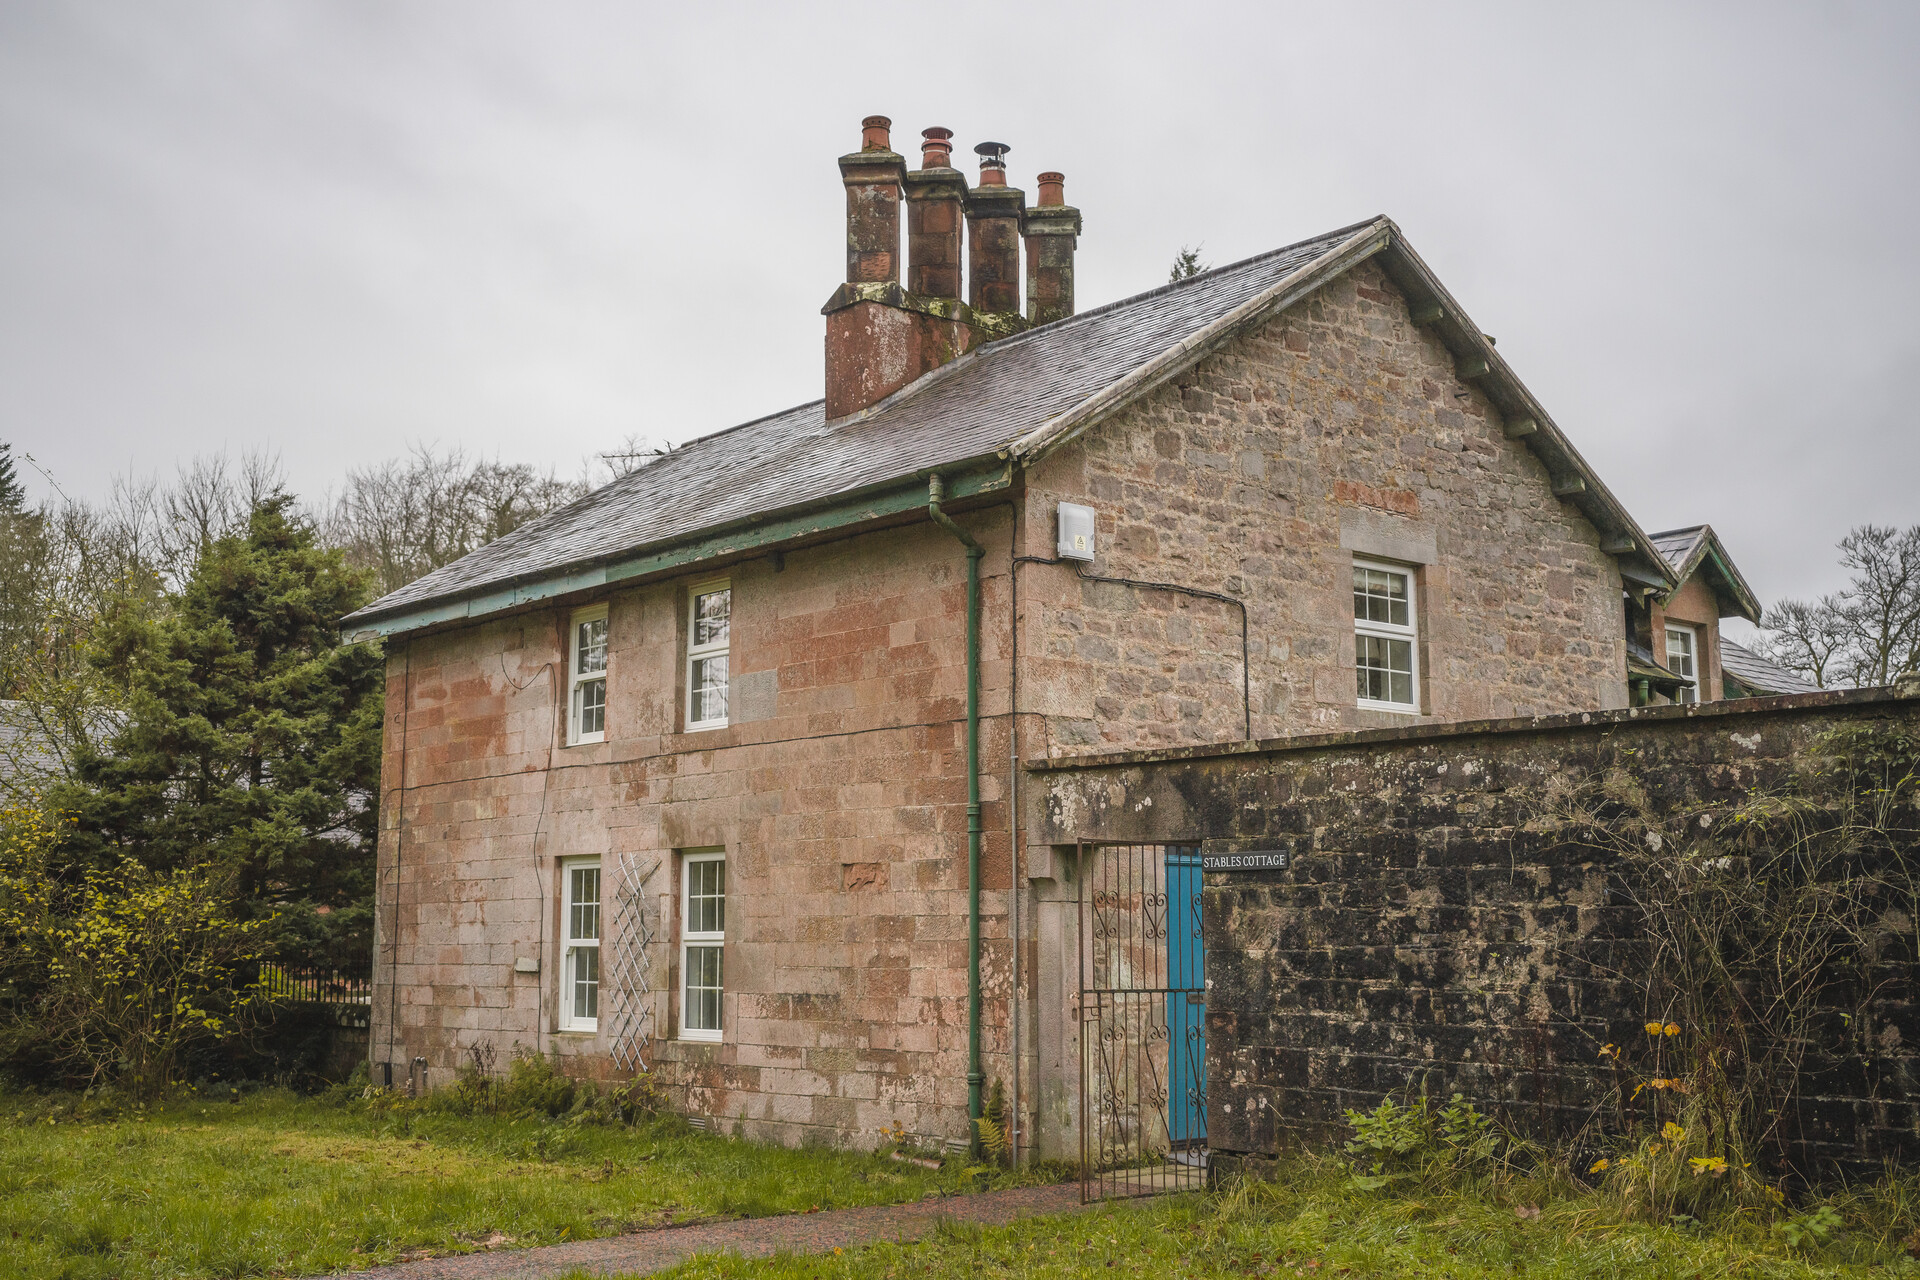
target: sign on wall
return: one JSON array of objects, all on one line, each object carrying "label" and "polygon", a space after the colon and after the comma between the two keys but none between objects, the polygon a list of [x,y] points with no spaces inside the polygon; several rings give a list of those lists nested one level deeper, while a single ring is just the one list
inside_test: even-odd
[{"label": "sign on wall", "polygon": [[1290,856],[1287,850],[1253,850],[1228,853],[1203,852],[1201,860],[1202,871],[1227,871],[1278,870],[1286,868],[1289,864]]}]

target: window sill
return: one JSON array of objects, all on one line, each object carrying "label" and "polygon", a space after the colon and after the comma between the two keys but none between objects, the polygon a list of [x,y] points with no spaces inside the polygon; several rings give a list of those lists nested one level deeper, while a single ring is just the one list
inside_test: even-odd
[{"label": "window sill", "polygon": [[682,1042],[694,1044],[718,1044],[723,1042],[723,1032],[709,1032],[683,1031],[675,1038]]},{"label": "window sill", "polygon": [[565,748],[596,745],[606,742],[605,734],[583,737],[564,743]]},{"label": "window sill", "polygon": [[1363,699],[1356,702],[1359,710],[1381,712],[1419,718],[1422,713],[1418,707],[1407,705],[1373,701]]},{"label": "window sill", "polygon": [[682,732],[689,734],[718,731],[730,727],[728,721],[713,721],[687,725]]},{"label": "window sill", "polygon": [[573,1027],[557,1029],[552,1035],[589,1039],[595,1038],[598,1033],[597,1028]]}]

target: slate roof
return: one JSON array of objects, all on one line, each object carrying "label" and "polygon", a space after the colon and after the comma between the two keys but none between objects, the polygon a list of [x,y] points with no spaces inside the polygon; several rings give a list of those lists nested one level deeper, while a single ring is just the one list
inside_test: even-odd
[{"label": "slate roof", "polygon": [[375,601],[349,618],[380,630],[405,630],[443,617],[472,616],[548,594],[554,582],[738,528],[748,528],[970,463],[1006,458],[1021,466],[1036,459],[1278,306],[1300,297],[1372,252],[1386,249],[1389,274],[1412,281],[1423,300],[1444,299],[1448,318],[1438,330],[1449,347],[1480,358],[1484,388],[1503,397],[1500,411],[1529,413],[1540,420],[1525,442],[1561,474],[1581,476],[1573,500],[1664,582],[1669,574],[1640,530],[1403,241],[1391,220],[1377,217],[976,348],[864,411],[828,424],[819,400],[704,437]]},{"label": "slate roof", "polygon": [[1779,666],[1768,659],[1722,636],[1721,641],[1721,664],[1724,671],[1733,675],[1741,684],[1758,693],[1783,694],[1816,692],[1819,687],[1798,675]]},{"label": "slate roof", "polygon": [[1678,573],[1705,537],[1709,526],[1701,525],[1687,528],[1649,534],[1649,538]]},{"label": "slate roof", "polygon": [[1711,566],[1713,575],[1718,581],[1716,591],[1735,602],[1737,614],[1757,624],[1762,612],[1757,598],[1710,525],[1694,526],[1649,534],[1650,540],[1668,562],[1676,575],[1675,590],[1702,567],[1709,564],[1708,553],[1715,553]]},{"label": "slate roof", "polygon": [[1370,225],[1358,224],[985,345],[862,413],[829,425],[819,400],[692,441],[658,460],[383,597],[352,617],[372,618],[679,539],[710,529],[994,454]]},{"label": "slate roof", "polygon": [[1666,691],[1691,686],[1694,682],[1689,678],[1680,676],[1662,664],[1647,647],[1629,638],[1626,645],[1627,653],[1627,667],[1629,678],[1645,678],[1655,687]]}]

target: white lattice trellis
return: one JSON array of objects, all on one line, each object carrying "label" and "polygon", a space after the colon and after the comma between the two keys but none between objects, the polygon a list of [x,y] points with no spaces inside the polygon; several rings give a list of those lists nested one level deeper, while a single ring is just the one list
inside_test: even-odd
[{"label": "white lattice trellis", "polygon": [[607,1007],[607,1021],[612,1058],[621,1069],[635,1074],[648,1070],[653,1004],[649,975],[649,948],[656,934],[645,885],[661,863],[657,857],[642,867],[639,859],[621,855],[615,857],[616,877],[610,919],[610,963],[604,976],[602,997]]}]

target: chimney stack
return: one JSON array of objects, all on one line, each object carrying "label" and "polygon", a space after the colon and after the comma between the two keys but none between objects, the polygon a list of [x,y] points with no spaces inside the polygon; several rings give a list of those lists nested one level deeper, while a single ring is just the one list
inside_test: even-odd
[{"label": "chimney stack", "polygon": [[[966,352],[979,341],[970,309],[960,299],[959,222],[966,193],[964,178],[949,167],[951,131],[937,128],[924,131],[922,169],[909,174],[903,158],[890,149],[890,120],[873,115],[862,122],[862,149],[838,160],[847,194],[847,278],[822,309],[827,319],[825,413],[833,421],[868,408],[928,372]],[[909,202],[909,287],[900,285],[899,208],[903,187]]]},{"label": "chimney stack", "polygon": [[980,185],[966,192],[965,210],[969,229],[970,302],[977,326],[986,330],[989,337],[998,337],[1027,327],[1027,321],[1020,314],[1020,229],[1025,193],[1007,186],[1004,156],[1010,149],[1005,143],[985,142],[974,147],[981,160]]},{"label": "chimney stack", "polygon": [[1080,211],[1064,203],[1064,176],[1056,171],[1038,175],[1038,205],[1024,210],[1020,219],[1026,246],[1027,268],[1027,318],[1032,325],[1042,325],[1074,315],[1074,253],[1082,226]]},{"label": "chimney stack", "polygon": [[912,294],[958,302],[961,296],[962,258],[962,208],[967,189],[963,174],[951,167],[951,130],[936,127],[923,130],[922,167],[905,175],[908,216],[909,263],[907,289]]},{"label": "chimney stack", "polygon": [[847,202],[847,282],[856,283],[899,282],[899,206],[905,170],[904,158],[890,150],[890,120],[884,116],[871,116],[863,119],[862,150],[839,158]]}]

